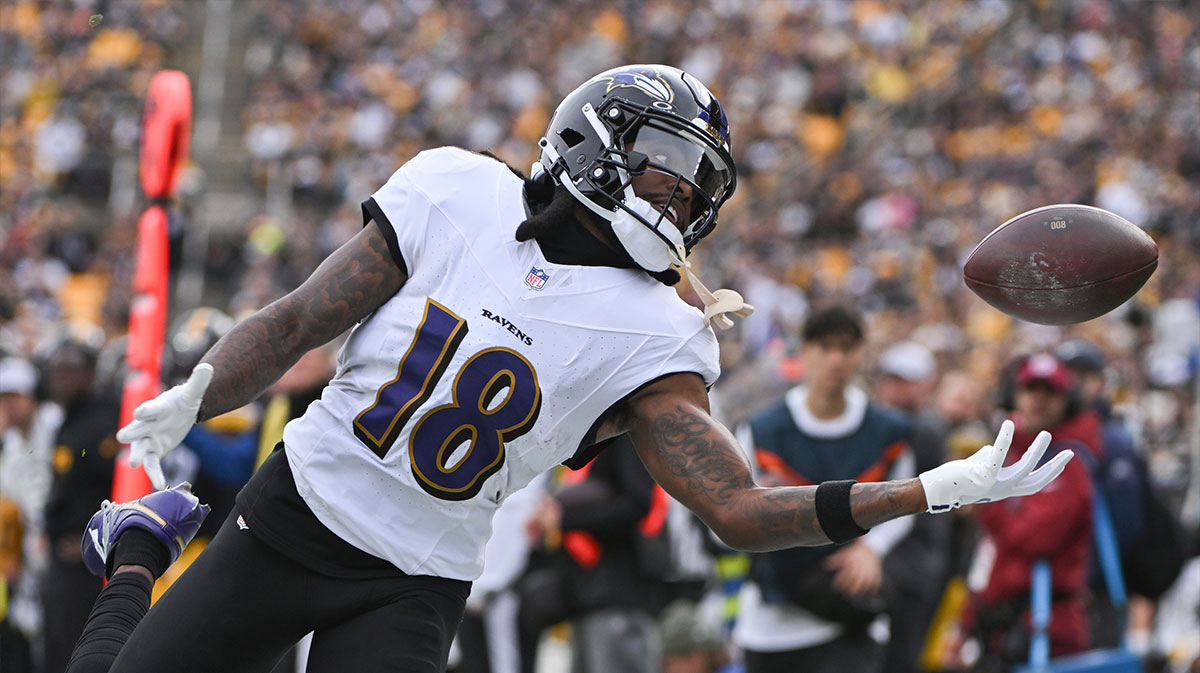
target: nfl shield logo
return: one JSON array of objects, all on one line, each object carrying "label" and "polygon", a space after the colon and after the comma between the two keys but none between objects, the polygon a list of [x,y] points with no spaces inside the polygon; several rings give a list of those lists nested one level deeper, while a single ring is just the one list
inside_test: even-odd
[{"label": "nfl shield logo", "polygon": [[526,285],[535,290],[542,290],[549,278],[548,274],[544,271],[534,267],[529,272],[525,278]]}]

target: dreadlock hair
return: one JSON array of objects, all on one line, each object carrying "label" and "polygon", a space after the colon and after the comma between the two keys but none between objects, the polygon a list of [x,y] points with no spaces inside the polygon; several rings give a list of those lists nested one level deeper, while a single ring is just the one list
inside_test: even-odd
[{"label": "dreadlock hair", "polygon": [[[524,181],[523,190],[532,215],[517,227],[515,237],[518,242],[533,240],[550,233],[562,226],[568,226],[576,222],[575,209],[578,202],[566,188],[556,183],[548,172],[542,172],[531,178],[486,150],[479,153],[501,162]],[[636,264],[616,239],[609,226],[603,226],[600,231],[608,240],[604,242],[625,262],[632,268],[638,268]],[[679,272],[671,268],[657,272],[645,271],[651,277],[667,286],[673,286],[681,280]]]},{"label": "dreadlock hair", "polygon": [[534,178],[525,180],[524,191],[531,213],[530,217],[520,224],[515,232],[516,240],[522,242],[535,239],[549,233],[559,226],[569,224],[575,219],[574,212],[577,202],[567,189],[554,183],[547,173],[542,173]]}]

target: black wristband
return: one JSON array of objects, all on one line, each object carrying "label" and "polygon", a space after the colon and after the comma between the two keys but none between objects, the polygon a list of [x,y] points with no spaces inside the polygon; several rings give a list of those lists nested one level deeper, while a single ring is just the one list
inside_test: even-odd
[{"label": "black wristband", "polygon": [[856,524],[852,518],[849,499],[851,488],[857,481],[851,480],[822,482],[817,488],[815,496],[815,504],[818,521],[823,531],[832,542],[839,543],[851,540],[868,532]]}]

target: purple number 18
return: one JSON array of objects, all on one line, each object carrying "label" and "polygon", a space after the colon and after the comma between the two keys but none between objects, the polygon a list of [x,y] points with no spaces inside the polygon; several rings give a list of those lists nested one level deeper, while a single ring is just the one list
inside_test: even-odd
[{"label": "purple number 18", "polygon": [[[442,499],[465,500],[477,494],[485,480],[502,466],[505,457],[504,444],[530,431],[540,412],[541,392],[533,366],[524,356],[509,348],[493,347],[476,353],[460,366],[451,387],[452,401],[429,410],[414,422],[409,433],[409,455],[411,470],[418,484],[427,492]],[[396,377],[379,388],[375,402],[356,416],[353,430],[361,442],[383,459],[419,407],[428,400],[468,331],[466,321],[430,298],[412,343],[398,365]],[[452,465],[448,462],[455,454],[461,454]],[[466,443],[465,453],[458,450]]]}]

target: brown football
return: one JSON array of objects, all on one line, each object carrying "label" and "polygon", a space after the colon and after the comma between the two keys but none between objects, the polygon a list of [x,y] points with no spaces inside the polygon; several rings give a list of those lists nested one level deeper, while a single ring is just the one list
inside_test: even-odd
[{"label": "brown football", "polygon": [[1017,215],[995,229],[979,243],[966,260],[963,271],[967,286],[993,307],[1016,318],[1040,324],[1059,325],[1083,322],[1107,313],[1133,296],[1153,274],[1158,264],[1158,248],[1151,237],[1129,221],[1106,210],[1079,204],[1059,204],[1042,207]]}]

